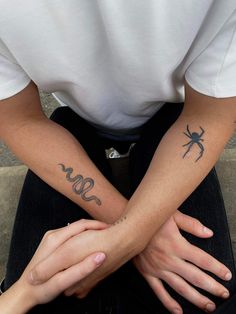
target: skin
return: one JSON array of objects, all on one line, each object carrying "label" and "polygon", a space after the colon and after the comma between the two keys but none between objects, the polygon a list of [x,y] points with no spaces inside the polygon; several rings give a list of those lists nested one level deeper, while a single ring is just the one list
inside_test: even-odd
[{"label": "skin", "polygon": [[[179,231],[180,229],[202,238],[212,237],[213,232],[202,225],[198,220],[193,218],[178,211],[159,229],[158,235],[155,235],[143,252],[134,258],[133,262],[152,288],[158,297],[171,313],[174,309],[178,309],[182,312],[181,306],[172,298],[163,286],[162,281],[166,282],[175,290],[188,300],[197,306],[202,305],[202,308],[210,300],[202,296],[185,281],[186,280],[195,286],[197,286],[221,298],[223,293],[227,293],[227,289],[224,288],[212,278],[196,267],[190,265],[188,261],[204,269],[214,273],[219,273],[220,265],[208,254],[196,247],[192,245],[183,237]],[[66,295],[76,294],[80,298],[86,296],[92,287],[84,279],[78,284],[66,291]],[[225,272],[221,272],[222,279],[224,279]],[[176,278],[176,282],[171,282],[171,278]],[[95,285],[97,282],[89,283]]]},{"label": "skin", "polygon": [[31,268],[49,255],[59,247],[71,237],[78,235],[82,232],[89,229],[91,230],[107,228],[107,224],[96,221],[88,220],[81,220],[66,227],[55,230],[49,231],[46,233],[31,261],[18,281],[0,297],[0,310],[1,314],[22,314],[26,313],[37,304],[42,304],[47,303],[52,300],[66,289],[86,276],[100,266],[105,258],[105,254],[98,252],[92,254],[78,264],[71,267],[58,273],[45,283],[44,284],[32,287],[27,281]]},{"label": "skin", "polygon": [[[95,201],[96,204],[100,206],[102,204],[100,199],[97,197],[93,195],[91,196],[87,196],[86,193],[90,191],[94,186],[94,180],[91,178],[83,178],[83,176],[79,174],[80,175],[76,175],[74,178],[70,176],[73,172],[73,168],[66,168],[65,165],[61,164],[59,164],[63,172],[67,173],[66,176],[67,181],[69,182],[73,182],[73,184],[72,188],[73,192],[79,195],[81,195],[81,198],[85,201]],[[79,189],[78,187],[79,185]]]},{"label": "skin", "polygon": [[[147,244],[161,226],[176,209],[197,186],[203,179],[216,162],[226,143],[233,133],[235,128],[232,117],[236,115],[235,98],[229,99],[213,99],[210,97],[202,95],[187,88],[186,91],[186,100],[184,110],[178,119],[168,131],[163,138],[155,154],[147,172],[141,183],[127,205],[124,214],[127,218],[117,225],[113,225],[113,233],[121,238],[119,243],[124,243],[128,238],[132,245],[127,244],[117,256],[113,260],[113,254],[109,254],[112,246],[110,242],[110,235],[106,235],[106,242],[101,234],[101,241],[105,246],[108,245],[104,252],[108,249],[108,260],[104,263],[100,269],[96,271],[83,281],[87,282],[99,280],[110,273],[114,271],[132,256],[136,255],[143,251]],[[183,132],[187,124],[194,130],[200,124],[205,130],[205,145],[204,158],[195,163],[196,157],[200,151],[194,149],[188,159],[182,158],[183,150],[181,146],[185,139]],[[46,281],[50,276],[50,263],[55,257],[59,260],[61,255],[70,251],[67,246],[59,252],[55,252],[51,258],[37,266],[34,271],[37,279],[40,278]],[[215,306],[210,300],[204,300],[198,307],[207,310],[213,310]],[[100,235],[93,234],[83,238],[84,242],[90,243],[92,236],[100,238]],[[75,263],[76,257],[70,257]],[[195,296],[195,302],[198,303],[197,296]],[[64,266],[59,264],[59,268]],[[189,178],[188,182],[184,179]],[[69,259],[66,263],[70,264]],[[53,266],[51,270],[53,274]],[[227,272],[223,274],[226,276]]]},{"label": "skin", "polygon": [[[99,271],[96,271],[83,282],[83,287],[90,287],[129,260],[144,251],[162,226],[175,212],[179,206],[201,181],[213,166],[234,129],[231,117],[236,116],[235,107],[235,98],[229,99],[214,99],[193,91],[186,83],[186,98],[184,110],[180,117],[165,135],[157,150],[146,175],[131,199],[128,203],[102,175],[91,162],[77,141],[64,129],[45,118],[41,111],[38,96],[33,85],[15,97],[2,102],[0,109],[1,114],[0,133],[13,152],[50,185],[77,203],[90,213],[93,217],[113,224],[123,214],[119,222],[108,229],[98,232],[92,231],[83,232],[73,245],[79,245],[82,249],[79,256],[71,256],[72,246],[69,242],[33,270],[36,282],[46,280],[62,267],[70,267],[71,263],[78,262],[92,252],[88,250],[96,241],[95,250],[105,252],[109,258],[104,264]],[[92,192],[102,201],[102,206],[94,206],[94,202],[86,202],[73,192],[70,185],[65,185],[65,176],[57,166],[63,161],[64,165],[72,166],[76,173],[80,173],[85,177],[93,178],[95,184]],[[204,155],[197,163],[195,160],[199,153],[199,146],[197,152],[194,146],[188,158],[181,158],[185,151],[182,146],[186,143],[186,137],[183,133],[188,124],[191,130],[197,131],[200,124],[206,131],[207,138]],[[217,269],[217,275],[222,278],[229,270],[221,264]],[[199,307],[205,308],[208,301],[202,296],[195,301]],[[58,257],[62,254],[69,254],[64,266],[60,265]],[[48,270],[44,277],[43,272],[50,265],[54,266]],[[224,126],[223,131],[219,133],[219,125]],[[124,242],[124,245],[117,250],[117,245]],[[191,178],[186,186],[186,177]],[[11,135],[17,133],[17,138]],[[79,159],[81,164],[77,167]],[[59,265],[54,265],[57,260]],[[222,292],[226,289],[221,287]],[[35,148],[33,153],[31,147]]]}]

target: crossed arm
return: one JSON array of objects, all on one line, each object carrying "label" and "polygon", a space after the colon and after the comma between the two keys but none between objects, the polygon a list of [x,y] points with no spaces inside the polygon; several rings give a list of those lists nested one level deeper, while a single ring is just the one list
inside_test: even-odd
[{"label": "crossed arm", "polygon": [[[86,153],[77,141],[63,128],[46,119],[41,110],[36,87],[31,83],[24,91],[13,98],[1,102],[0,111],[0,134],[7,144],[16,155],[46,182],[88,211],[95,218],[110,223],[115,223],[112,227],[98,232],[84,232],[81,236],[81,244],[84,240],[85,245],[81,247],[80,256],[69,255],[68,266],[96,251],[102,251],[106,253],[108,258],[102,267],[92,274],[91,278],[99,278],[112,272],[134,256],[140,253],[146,247],[150,240],[163,224],[200,183],[214,165],[235,128],[236,108],[236,98],[217,99],[203,95],[185,85],[186,96],[184,109],[179,118],[167,132],[159,145],[148,170],[140,185],[128,203],[119,193],[102,175],[89,159]],[[70,180],[72,173],[67,169],[73,167],[73,177],[78,174],[94,185],[89,193],[76,193]],[[49,267],[47,273],[42,274],[43,262],[34,271],[35,279],[43,281],[51,277],[54,271],[58,271],[66,266],[58,264],[58,268],[53,270]],[[72,242],[67,245],[63,252],[58,249],[52,257],[58,257],[67,250],[71,252]],[[97,240],[94,246],[94,236]],[[88,200],[92,195],[93,199]]]}]

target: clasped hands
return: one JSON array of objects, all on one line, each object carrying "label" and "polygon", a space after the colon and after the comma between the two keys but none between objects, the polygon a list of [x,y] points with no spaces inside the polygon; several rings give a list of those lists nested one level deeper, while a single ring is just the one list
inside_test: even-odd
[{"label": "clasped hands", "polygon": [[109,225],[101,222],[89,220],[81,220],[61,229],[48,232],[43,239],[31,262],[27,267],[19,282],[31,296],[35,300],[35,304],[45,303],[50,301],[63,291],[66,296],[75,295],[81,298],[85,296],[95,285],[126,262],[133,258],[133,262],[165,307],[172,313],[183,313],[181,306],[169,294],[162,283],[163,280],[178,293],[189,301],[205,311],[211,311],[215,310],[215,304],[208,298],[197,291],[193,286],[199,287],[212,294],[226,299],[230,295],[227,289],[202,270],[207,270],[224,280],[231,280],[231,274],[228,268],[211,256],[197,247],[189,243],[180,233],[179,228],[200,238],[209,238],[214,234],[196,219],[176,211],[162,226],[145,248],[141,248],[131,240],[121,241],[124,236],[117,226]]}]

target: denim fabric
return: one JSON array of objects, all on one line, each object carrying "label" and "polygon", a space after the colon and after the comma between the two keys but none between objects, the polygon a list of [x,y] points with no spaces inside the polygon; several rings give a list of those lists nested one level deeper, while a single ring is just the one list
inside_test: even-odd
[{"label": "denim fabric", "polygon": [[[5,283],[5,288],[9,288],[20,276],[36,249],[45,232],[49,230],[65,226],[68,222],[72,222],[82,218],[91,218],[85,211],[45,183],[30,170],[26,177],[18,207],[13,233]],[[35,307],[30,314],[42,313],[47,314],[66,313],[71,314],[75,313],[88,314],[106,313],[113,314],[140,314],[169,313],[162,305],[146,282],[133,265],[131,261],[122,267],[99,284],[85,299],[79,300],[73,297],[69,298],[61,296],[49,304]],[[236,313],[236,297],[235,268],[228,225],[222,195],[215,168],[213,168],[204,180],[178,209],[184,213],[197,218],[205,225],[214,230],[214,236],[209,239],[200,239],[182,231],[188,241],[204,250],[218,259],[231,269],[234,277],[230,282],[226,282],[211,274],[209,274],[231,291],[231,297],[228,301],[215,297],[200,289],[195,288],[211,298],[218,306],[217,313]],[[126,194],[129,198],[133,194],[143,177],[149,165],[153,155],[162,137],[179,116],[183,107],[183,103],[175,104],[167,103],[143,126],[140,138],[131,151],[129,159],[129,173],[131,184]],[[93,161],[109,181],[114,184],[114,180],[109,162],[105,157],[105,149],[112,146],[122,153],[129,148],[131,142],[122,142],[104,138],[98,135],[95,128],[77,115],[69,108],[63,107],[56,110],[50,118],[70,131],[79,141]],[[199,309],[191,304],[165,284],[166,288],[175,299],[180,303],[187,314],[204,313]]]}]

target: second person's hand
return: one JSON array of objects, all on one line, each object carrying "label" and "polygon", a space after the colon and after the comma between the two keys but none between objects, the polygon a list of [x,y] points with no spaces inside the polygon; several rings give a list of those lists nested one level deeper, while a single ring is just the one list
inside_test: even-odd
[{"label": "second person's hand", "polygon": [[[49,302],[74,284],[78,282],[93,272],[102,264],[106,257],[102,251],[94,252],[76,264],[66,269],[55,272],[53,276],[44,283],[34,286],[29,284],[30,273],[32,268],[51,254],[73,236],[77,236],[87,230],[99,230],[107,228],[107,224],[93,220],[81,220],[71,224],[71,225],[56,230],[48,231],[43,238],[31,261],[18,281],[5,292],[3,294],[0,298],[0,314],[22,314],[27,312],[36,305]],[[56,264],[56,260],[53,262]]]}]

